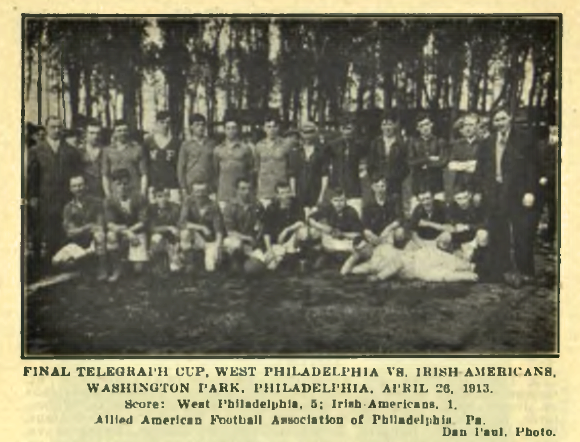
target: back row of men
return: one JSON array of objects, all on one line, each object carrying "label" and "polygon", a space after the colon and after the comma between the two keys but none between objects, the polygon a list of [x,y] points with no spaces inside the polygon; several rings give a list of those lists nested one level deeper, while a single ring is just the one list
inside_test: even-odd
[{"label": "back row of men", "polygon": [[[493,135],[484,132],[477,116],[471,114],[462,119],[461,137],[450,145],[433,135],[433,123],[426,113],[416,118],[418,136],[407,141],[400,136],[396,120],[388,114],[382,119],[382,134],[365,150],[355,135],[355,123],[348,118],[341,122],[339,138],[323,145],[314,123],[303,124],[298,137],[280,137],[278,116],[271,114],[264,123],[266,137],[255,146],[241,140],[237,120],[224,120],[225,141],[217,146],[206,135],[206,119],[197,113],[190,117],[190,138],[183,142],[171,136],[169,114],[160,111],[155,133],[140,144],[130,140],[128,126],[122,121],[116,121],[110,145],[103,149],[100,144],[100,127],[96,122],[87,125],[84,145],[78,150],[61,140],[61,122],[51,116],[46,121],[47,137],[28,152],[28,200],[41,235],[56,262],[77,257],[89,245],[102,257],[101,276],[107,274],[106,268],[121,269],[115,263],[124,258],[116,251],[125,249],[131,262],[143,263],[153,255],[166,255],[172,269],[191,266],[195,249],[205,250],[205,267],[212,270],[221,260],[222,250],[228,255],[250,257],[274,269],[284,256],[297,252],[312,242],[328,252],[348,252],[363,239],[373,246],[388,242],[399,249],[431,243],[448,252],[462,249],[468,259],[473,257],[473,245],[483,246],[493,258],[491,275],[502,275],[513,267],[528,278],[534,276],[533,249],[541,194],[549,195],[555,181],[557,147],[543,149],[549,167],[541,174],[537,143],[512,127],[510,115],[503,109],[493,114]],[[410,178],[413,198],[405,202],[403,183]],[[364,182],[372,182],[372,195],[363,203]],[[56,252],[70,240],[79,246]],[[403,207],[411,208],[410,220],[404,214]],[[549,144],[557,146],[557,132]],[[117,280],[117,270],[110,277]]]}]

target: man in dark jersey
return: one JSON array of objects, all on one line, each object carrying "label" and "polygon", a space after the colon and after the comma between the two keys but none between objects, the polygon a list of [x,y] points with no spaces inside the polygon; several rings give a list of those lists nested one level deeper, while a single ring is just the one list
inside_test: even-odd
[{"label": "man in dark jersey", "polygon": [[149,172],[149,199],[153,200],[152,189],[165,189],[169,191],[169,196],[171,201],[178,204],[180,201],[180,188],[177,175],[177,165],[179,152],[181,141],[171,134],[170,124],[171,122],[169,113],[166,111],[159,111],[156,116],[156,128],[155,132],[144,140],[144,146],[148,160]]}]

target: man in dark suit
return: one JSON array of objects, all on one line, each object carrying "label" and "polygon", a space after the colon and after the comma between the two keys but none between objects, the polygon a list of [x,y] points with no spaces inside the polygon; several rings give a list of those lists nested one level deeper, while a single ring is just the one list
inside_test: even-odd
[{"label": "man in dark suit", "polygon": [[65,142],[62,138],[62,123],[58,117],[49,116],[46,121],[47,137],[30,150],[27,161],[29,174],[27,178],[27,194],[31,206],[38,209],[41,235],[46,245],[46,254],[51,257],[60,247],[64,238],[63,227],[63,210],[65,205],[71,198],[69,183],[71,177],[82,172],[82,163],[80,154],[78,150]]},{"label": "man in dark suit", "polygon": [[[525,281],[531,280],[535,274],[533,249],[535,230],[535,221],[534,206],[536,202],[535,192],[537,188],[537,158],[536,149],[531,139],[512,125],[511,117],[506,110],[500,109],[494,113],[493,120],[494,133],[483,144],[479,150],[476,171],[476,178],[486,209],[491,248],[495,256],[493,273],[498,279],[515,266],[516,272],[522,276]],[[513,267],[511,260],[512,249],[514,258]]]},{"label": "man in dark suit", "polygon": [[402,210],[402,185],[409,172],[406,147],[405,143],[398,131],[396,119],[391,114],[385,114],[382,119],[381,123],[382,135],[371,142],[367,167],[368,172],[371,177],[384,177],[389,193],[389,198],[397,203],[398,208]]}]

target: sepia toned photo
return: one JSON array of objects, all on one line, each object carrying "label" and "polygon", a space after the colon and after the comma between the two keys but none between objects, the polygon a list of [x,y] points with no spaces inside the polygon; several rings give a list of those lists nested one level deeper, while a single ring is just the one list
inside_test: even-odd
[{"label": "sepia toned photo", "polygon": [[561,16],[134,16],[23,16],[22,89],[23,100],[22,357],[141,357],[243,355],[542,355],[558,353],[560,81]]}]

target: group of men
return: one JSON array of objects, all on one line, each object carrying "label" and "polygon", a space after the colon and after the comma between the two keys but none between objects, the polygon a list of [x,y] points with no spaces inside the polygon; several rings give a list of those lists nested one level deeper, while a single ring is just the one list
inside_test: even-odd
[{"label": "group of men", "polygon": [[238,120],[227,114],[224,123],[224,141],[219,145],[207,136],[206,120],[200,113],[189,116],[189,135],[184,141],[172,135],[169,113],[158,112],[155,131],[141,143],[131,140],[127,123],[116,121],[108,147],[102,146],[100,124],[93,120],[86,125],[83,145],[74,148],[62,139],[62,123],[56,116],[46,119],[46,135],[27,152],[27,175],[28,223],[34,222],[54,266],[69,265],[89,256],[97,256],[98,280],[117,281],[129,263],[139,273],[147,263],[157,275],[193,271],[197,266],[211,272],[227,266],[239,270],[276,269],[284,262],[318,266],[322,260],[339,259],[342,263],[341,274],[366,273],[379,280],[395,276],[433,281],[501,280],[511,272],[524,281],[534,279],[533,249],[541,207],[548,203],[552,215],[550,228],[555,232],[555,177],[558,137],[555,127],[548,142],[541,146],[514,126],[506,109],[494,112],[491,124],[472,114],[462,117],[459,137],[450,143],[434,135],[432,118],[424,113],[416,118],[417,137],[403,138],[395,116],[385,113],[381,123],[382,134],[366,147],[357,135],[355,119],[347,117],[340,121],[340,137],[323,141],[315,124],[306,122],[295,135],[281,137],[279,116],[271,112],[264,121],[265,138],[254,145],[242,139]]}]

